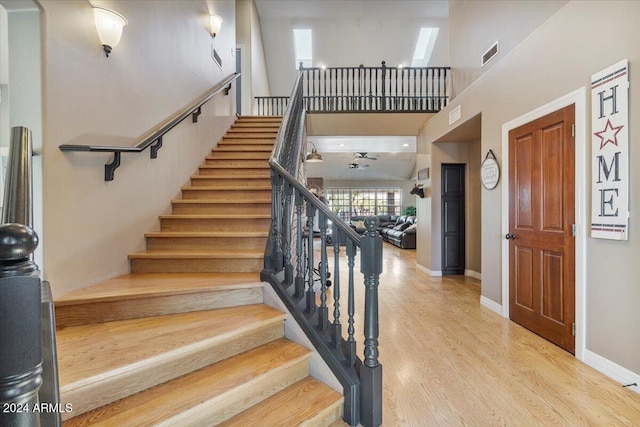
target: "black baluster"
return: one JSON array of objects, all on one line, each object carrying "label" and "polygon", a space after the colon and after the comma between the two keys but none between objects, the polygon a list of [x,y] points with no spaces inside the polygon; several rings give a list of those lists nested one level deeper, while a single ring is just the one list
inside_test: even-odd
[{"label": "black baluster", "polygon": [[304,197],[297,189],[295,194],[296,220],[296,266],[295,289],[294,297],[298,298],[302,298],[304,294],[304,285],[305,287],[304,278],[305,272],[304,270],[306,266],[303,265],[303,259],[304,255],[303,250],[303,220],[302,222]]},{"label": "black baluster", "polygon": [[319,268],[321,284],[321,288],[320,301],[321,301],[318,319],[318,325],[321,330],[326,330],[329,324],[327,300],[327,281],[328,261],[326,252],[327,248],[326,242],[327,236],[327,218],[323,212],[319,211],[319,221],[321,245],[320,261]]},{"label": "black baluster", "polygon": [[382,101],[381,110],[383,111],[387,110],[386,101],[386,71],[387,69],[385,61],[382,61],[381,80],[381,85],[382,93],[381,91]]},{"label": "black baluster", "polygon": [[308,230],[307,243],[307,290],[306,310],[309,314],[316,312],[315,292],[313,287],[314,283],[314,266],[313,233],[314,221],[316,209],[310,201],[306,201],[307,226]]},{"label": "black baluster", "polygon": [[379,362],[378,339],[379,334],[378,313],[378,294],[379,276],[382,272],[382,238],[376,230],[380,220],[374,216],[370,216],[365,219],[366,232],[361,241],[361,272],[364,276],[365,294],[364,332],[365,337],[364,344],[364,359],[360,371],[360,375],[362,391],[362,417],[361,424],[369,426],[380,426],[382,422],[382,366]]},{"label": "black baluster", "polygon": [[284,237],[284,267],[285,275],[284,280],[287,288],[293,284],[293,270],[291,250],[291,246],[292,232],[291,228],[292,224],[289,219],[292,206],[293,188],[288,181],[284,186],[284,213],[283,217]]},{"label": "black baluster", "polygon": [[355,326],[354,316],[355,314],[355,297],[354,292],[355,284],[354,275],[355,257],[357,249],[355,243],[350,238],[346,238],[346,250],[348,270],[348,330],[347,328],[348,337],[345,346],[345,351],[349,365],[353,365],[356,360],[356,353]]},{"label": "black baluster", "polygon": [[342,328],[340,320],[340,249],[341,233],[339,228],[335,223],[333,226],[332,232],[334,259],[334,272],[332,277],[333,281],[332,281],[334,304],[332,332],[332,343],[334,348],[338,348],[342,342]]}]

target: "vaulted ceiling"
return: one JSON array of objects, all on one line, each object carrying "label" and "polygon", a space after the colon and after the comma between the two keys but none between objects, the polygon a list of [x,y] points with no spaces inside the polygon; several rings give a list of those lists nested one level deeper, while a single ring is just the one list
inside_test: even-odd
[{"label": "vaulted ceiling", "polygon": [[[393,1],[371,0],[256,0],[261,25],[269,78],[272,95],[288,95],[296,76],[293,29],[311,29],[313,36],[313,66],[379,66],[383,60],[390,66],[411,64],[421,27],[440,28],[429,66],[448,66],[448,0],[399,0]],[[401,122],[407,118],[387,119],[361,117],[354,121],[369,122],[373,131],[357,132],[368,127],[356,125],[351,129],[343,124],[318,126],[319,119],[314,116],[315,124],[309,127],[310,140],[318,142],[318,149],[325,157],[325,163],[308,164],[310,176],[322,176],[326,179],[409,179],[415,164],[415,135],[428,116],[416,116],[409,125]],[[348,169],[349,157],[355,151],[369,151],[380,155],[380,160],[367,162],[372,166],[362,170]],[[367,142],[366,135],[390,136],[403,135],[414,136],[409,150],[399,149],[392,138],[372,138]],[[332,135],[340,138],[332,141]],[[347,135],[355,138],[350,140]]]}]

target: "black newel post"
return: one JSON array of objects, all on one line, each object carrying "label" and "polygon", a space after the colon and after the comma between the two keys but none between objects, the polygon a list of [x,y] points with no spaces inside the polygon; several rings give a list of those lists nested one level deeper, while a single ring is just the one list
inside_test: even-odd
[{"label": "black newel post", "polygon": [[378,307],[378,294],[379,276],[382,272],[382,238],[377,231],[379,220],[376,216],[370,216],[365,219],[366,234],[361,238],[361,272],[364,276],[365,294],[364,335],[364,360],[360,370],[360,375],[362,395],[361,404],[361,423],[366,427],[379,427],[382,423],[382,366],[378,360],[378,342],[379,330]]},{"label": "black newel post", "polygon": [[13,129],[5,198],[5,202],[0,229],[0,426],[40,426],[39,413],[33,411],[38,401],[38,392],[42,383],[41,286],[38,267],[32,260],[32,255],[38,245],[38,237],[30,227],[32,223],[31,198],[31,134],[27,129],[17,126]]}]

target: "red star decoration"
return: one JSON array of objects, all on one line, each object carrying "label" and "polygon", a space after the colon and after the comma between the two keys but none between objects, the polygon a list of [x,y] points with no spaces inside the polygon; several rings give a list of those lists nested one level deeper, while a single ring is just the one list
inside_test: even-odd
[{"label": "red star decoration", "polygon": [[608,119],[604,129],[599,132],[595,132],[594,135],[601,139],[600,150],[609,142],[617,146],[618,146],[617,135],[622,129],[625,126],[623,125],[616,127],[614,127],[611,123],[610,119]]}]

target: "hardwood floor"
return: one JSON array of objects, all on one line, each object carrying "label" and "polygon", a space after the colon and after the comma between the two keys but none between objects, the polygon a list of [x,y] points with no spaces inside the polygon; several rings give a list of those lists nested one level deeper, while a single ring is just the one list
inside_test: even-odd
[{"label": "hardwood floor", "polygon": [[[380,360],[383,365],[383,426],[640,426],[640,395],[627,389],[578,360],[574,356],[536,335],[480,305],[480,281],[462,276],[432,277],[415,268],[415,251],[400,249],[384,243],[384,269],[379,285]],[[358,306],[362,306],[364,292],[361,279],[356,288]],[[358,339],[362,339],[362,315],[357,315],[356,320]],[[330,249],[328,255],[331,260],[334,252]],[[357,351],[362,352],[361,340]],[[344,259],[344,247],[340,256]]]}]

